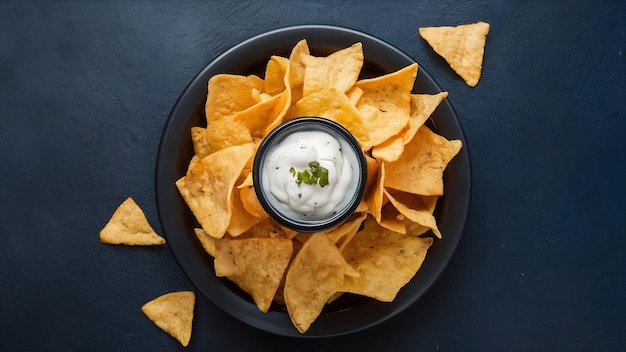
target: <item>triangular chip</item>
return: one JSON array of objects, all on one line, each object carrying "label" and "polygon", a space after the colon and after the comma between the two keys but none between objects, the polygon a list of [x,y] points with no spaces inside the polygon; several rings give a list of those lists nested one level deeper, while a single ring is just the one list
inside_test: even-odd
[{"label": "triangular chip", "polygon": [[253,96],[252,90],[263,91],[265,83],[262,79],[255,75],[246,76],[227,74],[219,74],[211,77],[208,83],[208,91],[205,109],[207,124],[240,111],[244,110],[258,102]]},{"label": "triangular chip", "polygon": [[293,260],[286,277],[284,293],[284,298],[290,318],[300,333],[306,332],[321,312],[325,304],[338,290],[344,282],[344,276],[353,276],[358,274],[353,268],[348,265],[334,244],[322,233],[315,233],[308,238]]},{"label": "triangular chip", "polygon": [[415,63],[404,68],[386,75],[368,79],[361,80],[356,83],[356,87],[364,91],[356,106],[360,113],[365,128],[369,133],[372,145],[377,145],[397,134],[408,124],[410,117],[410,108],[411,92],[413,88],[418,69],[418,65]]},{"label": "triangular chip", "polygon": [[405,146],[405,150],[398,160],[390,163],[385,163],[385,175],[384,186],[395,189],[415,194],[426,195],[444,195],[443,173],[447,165],[461,148],[462,144],[459,140],[449,140],[431,131],[427,126],[423,125],[418,130],[413,139]]},{"label": "triangular chip", "polygon": [[358,78],[363,64],[364,57],[361,43],[355,43],[350,47],[336,51],[325,57],[317,57],[310,55],[302,55],[302,62],[305,67],[305,71],[303,87],[303,97],[324,89],[334,88],[344,93],[354,85]]},{"label": "triangular chip", "polygon": [[268,62],[266,66],[265,77],[264,76],[265,86],[265,91],[267,94],[274,95],[278,94],[282,92],[286,89],[285,82],[285,76],[287,72],[289,65],[289,59],[279,56],[272,56]]},{"label": "triangular chip", "polygon": [[390,162],[397,160],[404,150],[404,145],[411,141],[419,129],[426,121],[441,102],[444,99],[448,96],[448,92],[441,92],[435,95],[421,94],[415,94],[411,95],[411,110],[409,123],[400,133],[388,139],[384,142],[376,146],[372,150],[372,154],[375,158]]},{"label": "triangular chip", "polygon": [[396,209],[409,220],[420,225],[425,226],[432,230],[435,235],[441,240],[442,236],[437,226],[435,218],[427,206],[418,195],[402,192],[389,190],[385,190],[385,194]]},{"label": "triangular chip", "polygon": [[232,193],[236,182],[243,168],[252,156],[255,148],[251,143],[242,145],[230,147],[211,154],[201,160],[192,168],[188,171],[187,175],[177,181],[176,185],[187,204],[204,230],[212,237],[221,238],[227,230],[232,215],[233,207]]},{"label": "triangular chip", "polygon": [[176,339],[184,346],[187,347],[191,337],[194,312],[195,298],[195,293],[192,291],[181,291],[166,294],[156,298],[142,306],[142,311],[153,323]]},{"label": "triangular chip", "polygon": [[428,249],[434,241],[431,237],[417,237],[400,234],[380,227],[373,218],[367,218],[365,222],[364,229],[356,234],[344,249],[342,253],[348,263],[361,274],[357,277],[346,276],[341,291],[354,293],[371,297],[384,302],[391,302],[396,296],[400,289],[410,281],[418,271],[424,260]]},{"label": "triangular chip", "polygon": [[[385,166],[384,162],[376,161],[376,165],[378,166],[375,181],[370,187],[367,191],[364,200],[368,207],[368,211],[376,220],[376,221],[380,222],[382,214],[381,212],[382,210],[384,199]],[[370,165],[368,162],[368,167]]]},{"label": "triangular chip", "polygon": [[206,129],[201,127],[191,127],[191,136],[195,155],[201,158],[205,157],[211,153],[211,148],[207,140]]},{"label": "triangular chip", "polygon": [[336,89],[325,89],[306,96],[299,100],[289,111],[285,119],[291,119],[306,116],[313,116],[322,117],[337,122],[347,129],[358,141],[362,149],[366,150],[371,147],[370,137],[360,116],[358,111],[350,102],[347,96],[342,92]]},{"label": "triangular chip", "polygon": [[267,312],[278,288],[291,258],[293,248],[291,240],[280,238],[250,238],[248,239],[221,239],[216,242],[215,268],[216,276],[225,277],[234,282],[243,290],[251,295],[258,308],[263,312]]},{"label": "triangular chip", "polygon": [[432,48],[436,52],[445,59],[453,70],[462,78],[463,78],[468,86],[473,87],[477,85],[481,75],[486,37],[490,28],[490,24],[483,22],[460,25],[455,27],[449,26],[419,28],[419,32],[422,38],[427,41]]},{"label": "triangular chip", "polygon": [[109,221],[100,232],[100,239],[102,243],[130,245],[160,245],[165,243],[165,239],[157,234],[150,225],[144,213],[130,196],[116,210]]},{"label": "triangular chip", "polygon": [[210,236],[201,228],[194,228],[194,232],[196,236],[205,250],[210,256],[215,257],[215,244],[217,240],[215,237]]}]

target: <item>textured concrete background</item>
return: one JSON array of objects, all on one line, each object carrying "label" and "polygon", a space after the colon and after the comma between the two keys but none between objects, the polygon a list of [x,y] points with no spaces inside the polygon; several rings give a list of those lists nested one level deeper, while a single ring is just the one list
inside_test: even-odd
[{"label": "textured concrete background", "polygon": [[[297,350],[431,351],[626,350],[626,161],[626,88],[626,7],[622,1],[392,1],[265,1],[92,1],[0,1],[0,350],[131,350],[168,351],[184,349],[177,342],[154,326],[140,311],[141,304],[165,292],[194,288],[176,263],[168,247],[138,248],[100,245],[97,234],[120,202],[131,195],[144,210],[151,224],[160,232],[155,200],[154,172],[160,137],[171,108],[189,81],[215,57],[243,40],[272,29],[301,24],[328,24],[352,28],[379,37],[413,57],[445,89],[465,131],[472,164],[472,196],[466,229],[454,257],[435,285],[416,303],[397,316],[373,328],[347,336],[315,340],[280,337],[246,326],[198,295],[190,351]],[[481,81],[475,89],[468,88],[421,39],[416,30],[422,26],[453,25],[481,20],[491,23]]]}]

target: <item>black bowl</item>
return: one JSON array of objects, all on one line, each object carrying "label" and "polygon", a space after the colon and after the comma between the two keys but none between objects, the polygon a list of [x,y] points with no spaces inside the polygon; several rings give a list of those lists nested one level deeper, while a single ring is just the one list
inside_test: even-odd
[{"label": "black bowl", "polygon": [[[364,195],[367,178],[367,166],[365,156],[357,140],[345,127],[333,121],[321,117],[307,116],[291,120],[280,125],[269,133],[258,147],[254,160],[252,173],[257,197],[262,206],[269,216],[283,226],[299,232],[318,232],[328,230],[340,225],[355,211]],[[350,154],[354,155],[353,168],[353,180],[347,188],[354,191],[345,195],[343,206],[327,216],[318,218],[294,217],[279,206],[278,202],[269,189],[269,177],[264,177],[262,169],[274,148],[291,134],[304,131],[318,131],[330,134],[344,146],[344,154]]]},{"label": "black bowl", "polygon": [[[460,139],[464,146],[448,166],[444,175],[445,195],[440,198],[435,214],[444,239],[435,241],[420,270],[408,284],[402,288],[393,303],[384,303],[363,297],[346,294],[327,306],[305,334],[300,334],[292,324],[285,309],[280,306],[272,306],[267,314],[260,312],[250,297],[227,279],[215,277],[213,260],[204,250],[194,234],[193,228],[199,226],[175,186],[175,182],[184,175],[193,152],[189,129],[194,126],[203,126],[208,79],[216,74],[223,73],[263,75],[265,66],[271,55],[287,56],[295,44],[302,39],[306,39],[313,55],[322,56],[359,42],[363,44],[365,60],[361,78],[367,78],[395,71],[415,62],[412,58],[380,39],[351,29],[322,25],[306,25],[279,29],[254,37],[235,46],[210,63],[196,76],[182,93],[172,110],[163,132],[156,162],[156,190],[157,206],[163,233],[174,256],[183,271],[199,291],[219,307],[241,321],[265,331],[288,336],[317,337],[341,335],[371,327],[394,316],[413,303],[428,290],[442,272],[452,256],[461,237],[466,219],[470,197],[470,165],[466,142],[458,119],[448,100],[444,100],[433,114],[428,123],[435,131],[449,139]],[[413,92],[435,94],[442,91],[425,69],[420,66]]]}]

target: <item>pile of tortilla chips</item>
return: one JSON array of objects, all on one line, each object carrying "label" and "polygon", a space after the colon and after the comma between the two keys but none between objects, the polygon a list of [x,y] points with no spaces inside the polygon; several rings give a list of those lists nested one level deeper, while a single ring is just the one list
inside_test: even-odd
[{"label": "pile of tortilla chips", "polygon": [[[302,39],[293,49],[288,57],[272,56],[267,63],[264,78],[220,73],[209,80],[206,107],[206,127],[193,127],[191,133],[195,154],[191,160],[186,175],[175,183],[200,226],[194,231],[202,245],[214,259],[216,276],[228,278],[250,295],[260,310],[266,313],[272,304],[284,304],[295,327],[302,333],[306,332],[328,302],[345,293],[364,295],[389,303],[419,269],[433,240],[430,236],[421,236],[430,230],[437,238],[442,238],[433,213],[439,196],[443,195],[443,171],[460,149],[461,141],[450,141],[434,132],[424,124],[447,94],[412,94],[418,68],[415,63],[394,72],[370,79],[359,79],[364,60],[362,46],[358,43],[324,57],[312,56],[306,41]],[[266,214],[256,197],[251,175],[251,167],[256,149],[263,138],[281,123],[302,116],[320,116],[342,124],[356,137],[366,155],[368,167],[368,185],[362,202],[351,218],[336,228],[320,233],[299,233],[281,226]]]}]

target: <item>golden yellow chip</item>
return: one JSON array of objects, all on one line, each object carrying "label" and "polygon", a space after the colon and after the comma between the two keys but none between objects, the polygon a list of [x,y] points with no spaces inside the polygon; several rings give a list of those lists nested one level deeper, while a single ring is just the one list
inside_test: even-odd
[{"label": "golden yellow chip", "polygon": [[365,196],[365,201],[368,207],[368,212],[379,222],[381,221],[382,213],[382,209],[384,201],[384,186],[386,174],[385,167],[385,163],[378,161],[377,162],[379,165],[375,183],[372,185]]},{"label": "golden yellow chip", "polygon": [[[380,226],[392,231],[403,234],[407,234],[407,221],[406,217],[399,212],[392,203],[386,203],[382,209],[381,214]],[[427,231],[429,228],[426,228]]]},{"label": "golden yellow chip", "polygon": [[411,95],[411,111],[409,123],[400,133],[386,140],[372,149],[372,154],[375,158],[389,162],[396,161],[400,156],[404,150],[404,146],[411,141],[419,129],[426,121],[441,102],[449,94],[446,92],[441,92],[435,95],[421,94],[415,94]]},{"label": "golden yellow chip", "polygon": [[285,76],[287,72],[289,65],[289,59],[279,56],[272,56],[268,62],[266,66],[265,77],[264,79],[265,83],[265,92],[271,95],[275,95],[285,91],[286,87],[285,82]]},{"label": "golden yellow chip", "polygon": [[102,243],[112,244],[133,245],[160,245],[165,243],[165,239],[157,234],[150,225],[144,213],[130,196],[116,210],[109,221],[100,232],[100,239]]},{"label": "golden yellow chip", "polygon": [[329,240],[333,243],[341,250],[341,244],[349,240],[356,233],[367,214],[363,214],[353,213],[345,222],[338,226],[328,230],[321,232],[327,236]]},{"label": "golden yellow chip", "polygon": [[392,192],[385,189],[385,194],[396,209],[409,220],[413,222],[431,229],[436,236],[441,239],[442,236],[437,226],[435,218],[428,208],[424,203],[420,197],[416,197],[415,195],[401,192]]},{"label": "golden yellow chip", "polygon": [[290,54],[289,59],[289,66],[285,78],[286,89],[290,91],[292,102],[296,102],[302,97],[302,93],[304,81],[304,75],[305,69],[302,60],[302,56],[311,54],[306,40],[301,40],[295,45]]},{"label": "golden yellow chip", "polygon": [[382,76],[374,78],[361,80],[356,83],[357,87],[364,91],[356,106],[360,113],[365,128],[369,133],[372,145],[377,145],[397,134],[408,124],[410,117],[410,107],[411,93],[417,73],[418,67],[416,62],[398,71]]},{"label": "golden yellow chip", "polygon": [[290,109],[286,118],[287,120],[304,116],[315,116],[322,117],[337,122],[350,131],[360,144],[362,149],[367,150],[372,146],[370,139],[369,134],[360,115],[358,110],[351,104],[347,96],[336,89],[326,89],[306,96],[301,99]]},{"label": "golden yellow chip", "polygon": [[212,237],[221,238],[227,230],[232,214],[232,192],[242,170],[253,154],[254,147],[251,143],[242,145],[230,147],[211,154],[201,160],[182,178],[177,181],[176,185],[187,204],[204,230]]},{"label": "golden yellow chip", "polygon": [[193,321],[195,301],[195,293],[192,291],[181,291],[166,294],[156,298],[142,306],[143,313],[158,327],[169,334],[180,342],[183,346],[187,347],[191,337]]},{"label": "golden yellow chip", "polygon": [[236,120],[231,116],[227,116],[209,122],[205,131],[206,135],[204,145],[206,148],[206,155],[219,151],[228,147],[241,145],[254,142],[252,136],[248,128],[243,121]]},{"label": "golden yellow chip", "polygon": [[199,241],[206,252],[213,257],[215,257],[215,244],[217,240],[217,239],[213,237],[208,235],[202,228],[194,228],[194,232]]},{"label": "golden yellow chip", "polygon": [[324,89],[336,89],[341,92],[344,93],[354,85],[358,78],[362,67],[364,58],[361,43],[355,43],[350,47],[336,51],[325,57],[317,57],[310,55],[302,55],[301,60],[305,67],[303,87],[303,97]]},{"label": "golden yellow chip", "polygon": [[239,187],[239,193],[242,204],[245,210],[251,215],[255,217],[261,218],[265,218],[268,216],[257,197],[253,186],[250,187]]},{"label": "golden yellow chip", "polygon": [[287,238],[281,227],[275,223],[275,221],[268,217],[266,217],[259,223],[237,237],[237,239],[254,238],[273,238],[277,237],[282,238]]},{"label": "golden yellow chip", "polygon": [[233,237],[236,237],[247,231],[260,222],[267,216],[265,213],[258,217],[251,214],[246,210],[241,198],[241,189],[234,187],[232,191],[231,216],[230,222],[227,228],[227,233]]},{"label": "golden yellow chip", "polygon": [[262,101],[244,110],[232,115],[232,119],[245,125],[248,129],[251,136],[258,139],[263,138],[270,131],[279,125],[287,111],[290,100],[289,91],[283,91],[283,92]]},{"label": "golden yellow chip", "polygon": [[267,312],[271,304],[291,257],[293,248],[291,240],[279,238],[250,238],[248,239],[221,239],[216,241],[215,271],[217,277],[225,277],[234,282],[243,290],[251,295],[258,308],[263,312]]},{"label": "golden yellow chip", "polygon": [[208,83],[208,91],[205,109],[207,124],[240,111],[244,110],[258,102],[253,96],[252,91],[255,89],[261,93],[264,89],[265,82],[260,78],[254,75],[246,76],[227,74],[219,74],[212,77]]},{"label": "golden yellow chip", "polygon": [[486,37],[490,28],[490,24],[483,22],[460,25],[455,27],[449,26],[420,28],[419,32],[421,36],[433,49],[436,52],[445,59],[453,70],[461,77],[462,77],[468,86],[473,87],[477,85],[481,75]]},{"label": "golden yellow chip", "polygon": [[418,129],[413,139],[405,146],[405,150],[398,160],[390,163],[385,163],[385,175],[384,186],[411,193],[423,195],[443,195],[443,173],[447,165],[459,151],[462,145],[461,141],[457,140],[449,141],[433,132],[425,125]]},{"label": "golden yellow chip", "polygon": [[334,244],[323,234],[318,233],[309,237],[295,257],[287,273],[284,292],[284,298],[289,315],[293,323],[299,332],[303,333],[307,331],[312,323],[317,319],[327,301],[335,294],[342,285],[345,277],[359,275],[356,271],[348,265]]},{"label": "golden yellow chip", "polygon": [[201,158],[210,154],[211,150],[206,137],[206,129],[201,127],[191,127],[191,136],[194,150],[194,154],[200,158]]},{"label": "golden yellow chip", "polygon": [[348,244],[342,253],[348,263],[360,273],[359,277],[346,276],[343,284],[340,290],[367,296],[385,302],[393,301],[400,289],[410,281],[422,265],[428,249],[432,244],[433,240],[429,237],[417,237],[400,234],[380,227],[373,218],[367,218],[363,229]]}]

